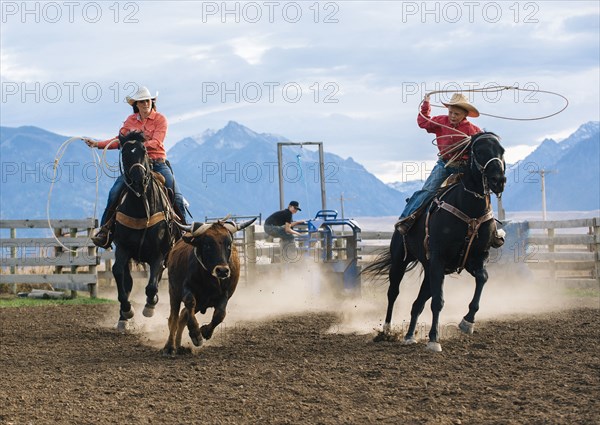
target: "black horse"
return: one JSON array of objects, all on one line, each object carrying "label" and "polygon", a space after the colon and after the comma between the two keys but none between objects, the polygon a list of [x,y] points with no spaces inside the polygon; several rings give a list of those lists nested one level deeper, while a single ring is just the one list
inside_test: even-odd
[{"label": "black horse", "polygon": [[152,172],[151,163],[146,152],[143,133],[133,131],[124,136],[119,136],[123,177],[127,188],[117,210],[114,235],[115,251],[115,260],[112,270],[117,284],[120,313],[118,329],[122,331],[127,329],[128,322],[134,315],[134,310],[129,300],[133,285],[133,281],[129,266],[130,260],[149,264],[150,276],[145,290],[146,296],[146,303],[143,313],[145,317],[151,317],[158,300],[158,285],[165,267],[166,258],[176,239],[180,238],[180,231],[173,223],[173,209],[170,204],[160,176]]},{"label": "black horse", "polygon": [[445,275],[465,269],[476,279],[475,293],[469,305],[469,310],[458,327],[465,333],[472,334],[475,318],[483,288],[488,278],[485,263],[488,257],[493,235],[496,228],[490,204],[490,191],[500,197],[506,181],[505,173],[504,150],[499,141],[499,137],[493,133],[485,132],[472,136],[470,143],[470,161],[459,181],[444,192],[439,192],[427,209],[417,220],[411,231],[405,237],[395,230],[389,250],[379,255],[375,261],[366,267],[363,273],[373,276],[379,276],[386,271],[389,275],[388,304],[383,331],[388,334],[391,329],[391,322],[394,303],[399,294],[400,283],[406,271],[421,263],[424,269],[424,276],[418,296],[412,306],[410,324],[403,341],[408,344],[417,342],[414,336],[418,318],[424,308],[426,302],[430,297],[433,317],[427,348],[433,351],[441,351],[439,324],[439,315],[444,305],[443,284]]}]

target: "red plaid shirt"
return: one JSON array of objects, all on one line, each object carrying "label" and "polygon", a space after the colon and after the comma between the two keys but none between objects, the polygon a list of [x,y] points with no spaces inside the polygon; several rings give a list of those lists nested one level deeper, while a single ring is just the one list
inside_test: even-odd
[{"label": "red plaid shirt", "polygon": [[[465,136],[459,132],[461,132],[470,136],[482,132],[479,128],[470,122],[465,118],[456,126],[451,124],[447,115],[443,115],[430,117],[431,107],[429,101],[424,101],[421,108],[421,114],[418,115],[417,120],[419,127],[424,129],[429,133],[434,133],[436,136],[436,141],[440,154],[444,152],[448,152],[448,149],[463,140]],[[452,151],[442,156],[442,159],[448,160],[458,151]],[[467,160],[470,154],[466,152],[461,159]],[[424,118],[422,115],[430,119]],[[445,127],[450,127],[454,129],[447,128]]]}]

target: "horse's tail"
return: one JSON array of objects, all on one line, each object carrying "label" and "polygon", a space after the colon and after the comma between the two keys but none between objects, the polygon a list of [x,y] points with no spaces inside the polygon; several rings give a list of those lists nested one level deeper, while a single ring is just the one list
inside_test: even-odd
[{"label": "horse's tail", "polygon": [[390,248],[383,248],[377,251],[377,255],[374,261],[369,264],[361,271],[361,275],[364,275],[371,279],[378,280],[388,276],[392,263],[392,254]]},{"label": "horse's tail", "polygon": [[[400,263],[405,261],[404,255],[404,248],[400,249],[394,249],[394,253],[392,251],[394,244],[393,242],[390,247],[381,249],[376,251],[377,255],[374,261],[369,264],[361,271],[361,275],[365,275],[369,279],[378,280],[382,280],[388,277],[393,263],[396,262]],[[411,259],[408,263],[405,271],[409,271],[415,268],[419,263],[418,259]],[[399,259],[398,256],[402,256]]]}]

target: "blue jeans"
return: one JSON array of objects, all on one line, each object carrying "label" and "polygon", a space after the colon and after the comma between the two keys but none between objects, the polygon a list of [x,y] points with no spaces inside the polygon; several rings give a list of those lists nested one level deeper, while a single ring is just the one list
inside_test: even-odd
[{"label": "blue jeans", "polygon": [[294,239],[294,235],[285,232],[285,226],[279,226],[265,225],[264,227],[265,233],[273,237],[276,237],[286,241],[293,241]]},{"label": "blue jeans", "polygon": [[[153,171],[160,173],[165,179],[165,186],[173,190],[175,202],[178,208],[184,216],[186,215],[185,211],[184,199],[182,195],[179,191],[176,184],[171,170],[166,163],[154,163],[152,167]],[[108,221],[109,209],[117,200],[125,185],[124,175],[118,176],[109,192],[107,206],[102,216],[101,225],[103,225]]]},{"label": "blue jeans", "polygon": [[433,199],[439,188],[442,184],[451,174],[460,172],[460,168],[449,167],[445,167],[446,162],[440,159],[439,158],[430,175],[425,182],[421,190],[415,192],[408,201],[406,206],[400,217],[400,218],[404,218],[412,214],[418,209]]}]

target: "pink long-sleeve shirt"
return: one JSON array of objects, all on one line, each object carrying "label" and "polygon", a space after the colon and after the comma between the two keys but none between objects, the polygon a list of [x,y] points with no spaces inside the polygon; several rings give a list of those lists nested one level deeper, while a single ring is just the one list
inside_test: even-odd
[{"label": "pink long-sleeve shirt", "polygon": [[[119,132],[122,136],[132,131],[143,131],[145,139],[145,144],[149,158],[155,160],[166,160],[166,152],[163,144],[167,131],[168,124],[166,118],[161,114],[152,109],[150,114],[146,120],[142,121],[138,113],[128,116]],[[98,148],[103,149],[111,141],[115,139],[113,138],[104,141],[98,142]],[[119,147],[119,143],[113,143],[107,149],[115,149]]]}]

